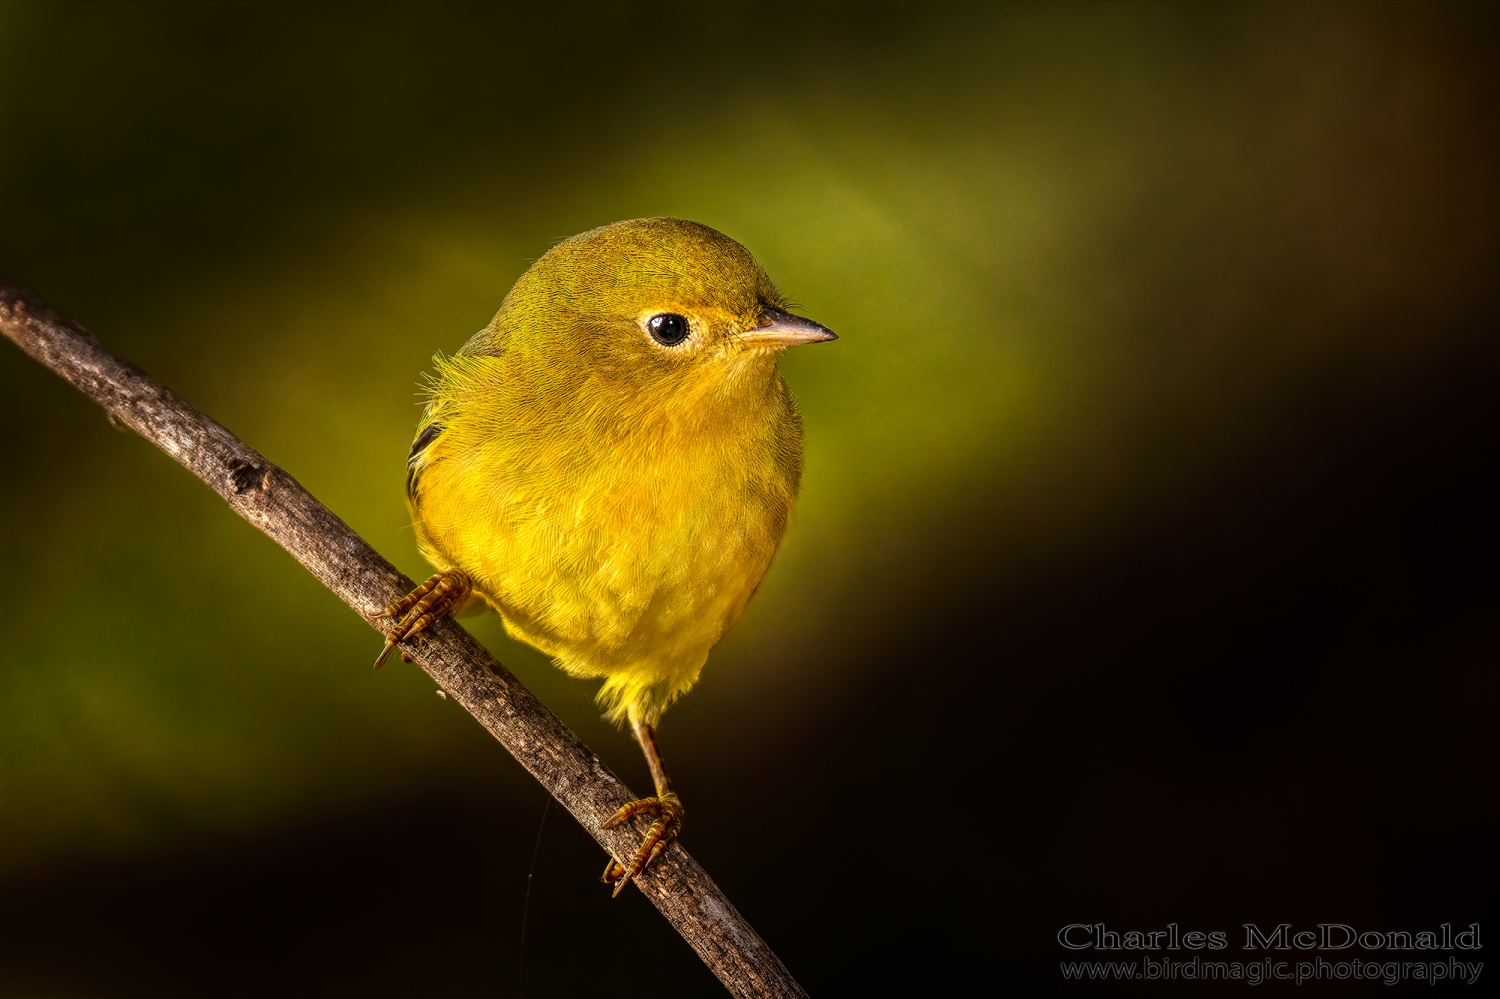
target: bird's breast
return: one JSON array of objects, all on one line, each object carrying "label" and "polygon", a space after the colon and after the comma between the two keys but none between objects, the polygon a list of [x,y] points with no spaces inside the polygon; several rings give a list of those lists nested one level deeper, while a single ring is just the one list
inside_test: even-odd
[{"label": "bird's breast", "polygon": [[464,569],[501,613],[511,633],[552,655],[573,672],[598,675],[654,663],[665,671],[699,668],[708,651],[738,617],[771,562],[790,515],[800,473],[801,431],[790,413],[787,427],[773,419],[753,422],[741,432],[672,440],[671,435],[623,434],[614,439],[522,436],[478,441],[428,466],[415,505],[420,536],[435,561]]}]

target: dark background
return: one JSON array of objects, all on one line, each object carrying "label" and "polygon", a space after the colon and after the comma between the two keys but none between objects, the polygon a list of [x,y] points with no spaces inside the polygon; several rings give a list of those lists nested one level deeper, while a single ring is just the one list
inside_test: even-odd
[{"label": "dark background", "polygon": [[[1500,220],[1496,15],[1492,6],[509,5],[300,6],[0,5],[0,272],[33,289],[281,464],[411,575],[421,575],[401,496],[420,371],[488,321],[513,279],[555,239],[616,219],[668,213],[700,220],[739,238],[840,342],[785,358],[808,425],[808,471],[798,515],[757,601],[662,727],[664,750],[689,812],[683,840],[813,994],[1121,992],[1060,981],[1061,925],[1224,930],[1241,959],[1242,922],[1411,930],[1497,921],[1495,774]],[[13,349],[0,347],[0,418],[9,432],[0,498],[0,990],[5,995],[717,995],[719,987],[638,893],[609,900],[598,847],[556,810],[536,847],[543,792],[414,667],[368,671],[380,640],[279,550],[177,467]],[[637,789],[650,782],[629,740],[597,719],[589,685],[567,679],[486,617],[468,625]],[[536,853],[522,970],[522,905]],[[1320,983],[1317,994],[1388,988]]]}]

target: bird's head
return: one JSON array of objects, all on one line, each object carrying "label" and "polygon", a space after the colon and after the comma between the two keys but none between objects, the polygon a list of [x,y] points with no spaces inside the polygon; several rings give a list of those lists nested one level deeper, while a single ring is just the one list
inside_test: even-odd
[{"label": "bird's head", "polygon": [[776,355],[788,346],[836,339],[832,330],[793,314],[767,274],[743,246],[715,230],[695,222],[668,218],[648,218],[615,223],[574,236],[554,246],[515,283],[484,340],[493,349],[520,353],[524,368],[541,378],[565,380],[575,392],[586,385],[601,389],[677,396],[732,393],[738,385],[751,392],[774,377]]}]

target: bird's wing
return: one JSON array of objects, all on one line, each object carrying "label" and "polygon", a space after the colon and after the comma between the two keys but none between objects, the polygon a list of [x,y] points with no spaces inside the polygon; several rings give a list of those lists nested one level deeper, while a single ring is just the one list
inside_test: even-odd
[{"label": "bird's wing", "polygon": [[416,438],[409,453],[408,460],[407,494],[412,503],[416,502],[419,477],[424,465],[424,452],[438,437],[445,428],[441,423],[433,422],[422,428]]}]

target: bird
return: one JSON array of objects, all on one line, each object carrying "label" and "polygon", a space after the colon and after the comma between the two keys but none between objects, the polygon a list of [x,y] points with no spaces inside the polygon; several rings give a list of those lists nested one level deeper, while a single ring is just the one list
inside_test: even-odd
[{"label": "bird", "polygon": [[696,683],[712,647],[734,626],[767,571],[786,530],[798,494],[804,461],[802,417],[776,362],[786,348],[838,339],[831,329],[797,314],[746,247],[706,224],[660,216],[616,222],[565,239],[549,249],[516,280],[491,322],[452,356],[437,355],[407,465],[407,500],[420,551],[437,572],[384,611],[393,624],[376,665],[435,621],[480,600],[497,611],[508,634],[542,651],[573,677],[603,679],[596,700],[612,723],[629,726],[650,770],[657,794],[625,804],[603,824],[606,828],[644,814],[652,820],[631,858],[609,858],[603,877],[617,895],[680,833],[684,812],[663,764],[656,730],[663,713]]}]

